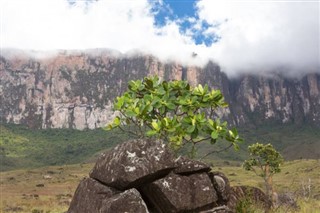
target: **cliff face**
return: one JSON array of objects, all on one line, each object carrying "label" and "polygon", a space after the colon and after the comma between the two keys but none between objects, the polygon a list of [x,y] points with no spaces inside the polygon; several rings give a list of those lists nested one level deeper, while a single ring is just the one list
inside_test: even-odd
[{"label": "cliff face", "polygon": [[246,124],[261,125],[267,121],[282,123],[311,124],[320,126],[320,74],[310,74],[300,79],[290,79],[275,75],[271,77],[265,77],[249,75],[243,76],[237,79],[229,79],[216,64],[210,63],[204,68],[190,67],[183,67],[176,63],[165,64],[150,56],[139,55],[131,56],[117,56],[107,51],[100,51],[93,53],[86,53],[76,52],[70,53],[62,52],[49,58],[34,58],[22,53],[7,55],[3,54],[0,58],[0,100],[1,104],[0,115],[1,122],[26,124],[34,128],[72,128],[81,129],[102,127],[114,117],[111,104],[114,98],[126,90],[127,82],[132,79],[140,79],[147,75],[157,74],[165,79],[187,79],[192,85],[207,83],[212,87],[221,89],[230,107],[219,111],[219,114],[233,124],[239,125]]}]

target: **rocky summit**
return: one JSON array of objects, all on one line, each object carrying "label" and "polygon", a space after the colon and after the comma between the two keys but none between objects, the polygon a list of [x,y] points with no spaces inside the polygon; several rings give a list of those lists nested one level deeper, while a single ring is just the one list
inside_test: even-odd
[{"label": "rocky summit", "polygon": [[255,201],[265,203],[267,200],[266,196],[261,190],[254,188],[239,187],[231,188],[228,179],[222,172],[212,172],[209,166],[202,162],[182,157],[177,158],[167,146],[160,141],[141,139],[137,139],[122,143],[111,150],[101,154],[89,176],[81,181],[76,190],[67,213],[121,213],[125,212],[130,213],[188,213],[231,213],[236,211],[237,203],[242,200],[245,194],[250,194],[248,190],[252,190],[256,193],[251,193]]},{"label": "rocky summit", "polygon": [[[273,75],[263,76],[249,74],[231,78],[226,75],[217,64],[210,62],[204,67],[183,66],[175,62],[164,63],[152,56],[139,54],[133,55],[123,55],[107,50],[95,50],[82,52],[78,51],[60,51],[43,57],[16,50],[2,50],[0,58],[0,121],[6,123],[25,124],[33,128],[59,128],[92,129],[105,126],[113,117],[112,104],[113,99],[118,96],[126,90],[128,81],[134,79],[141,79],[148,75],[157,75],[164,79],[181,79],[189,81],[191,85],[206,84],[213,88],[219,88],[224,95],[226,100],[229,104],[229,108],[218,111],[218,115],[222,117],[233,125],[249,124],[258,126],[267,122],[305,124],[320,126],[320,75],[315,73],[306,75],[299,78],[291,78],[282,76],[275,70]],[[264,73],[259,71],[254,73]]]}]

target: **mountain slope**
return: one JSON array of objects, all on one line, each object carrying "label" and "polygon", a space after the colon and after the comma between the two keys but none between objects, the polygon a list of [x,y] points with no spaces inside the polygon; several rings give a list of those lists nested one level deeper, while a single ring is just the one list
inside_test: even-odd
[{"label": "mountain slope", "polygon": [[287,78],[277,74],[268,77],[264,76],[244,75],[234,79],[230,79],[221,71],[219,66],[210,62],[203,68],[182,66],[177,63],[163,63],[151,56],[141,55],[119,55],[106,50],[99,51],[75,52],[62,51],[45,58],[35,58],[23,52],[13,51],[4,52],[0,58],[0,74],[1,78],[0,91],[0,99],[1,103],[0,118],[2,123],[10,123],[25,124],[33,128],[59,128],[92,129],[103,126],[112,119],[113,115],[111,103],[114,98],[126,90],[127,82],[132,79],[140,79],[147,75],[158,75],[166,79],[182,79],[187,80],[193,85],[206,83],[210,86],[221,89],[227,101],[230,105],[228,109],[221,110],[218,114],[234,125],[245,125],[258,126],[268,123],[283,123],[308,124],[320,127],[320,74],[309,74],[299,79]]}]

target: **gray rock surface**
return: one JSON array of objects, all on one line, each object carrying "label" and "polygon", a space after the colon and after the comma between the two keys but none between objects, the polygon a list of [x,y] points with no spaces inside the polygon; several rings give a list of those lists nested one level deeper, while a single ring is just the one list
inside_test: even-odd
[{"label": "gray rock surface", "polygon": [[100,212],[100,210],[104,201],[118,193],[120,193],[119,191],[112,188],[106,186],[91,178],[84,178],[80,183],[77,188],[73,198],[70,205],[67,213],[96,213]]},{"label": "gray rock surface", "polygon": [[223,173],[219,172],[211,172],[209,173],[208,173],[211,180],[217,193],[219,198],[218,203],[221,204],[226,204],[229,199],[230,190],[231,190],[230,184],[228,179]]},{"label": "gray rock surface", "polygon": [[237,204],[245,199],[249,199],[253,202],[266,208],[270,208],[272,204],[264,192],[260,189],[255,187],[247,186],[233,186],[235,187],[231,187],[230,196],[227,206],[228,206],[234,213],[236,208]]},{"label": "gray rock surface", "polygon": [[177,167],[173,172],[177,174],[181,174],[185,175],[189,174],[205,172],[209,172],[211,170],[210,166],[200,161],[191,159],[181,156],[176,159],[176,167]]},{"label": "gray rock surface", "polygon": [[[232,192],[227,178],[223,173],[217,172],[210,172],[210,167],[204,163],[183,157],[176,158],[169,148],[160,141],[149,139],[139,139],[128,141],[101,155],[90,174],[90,178],[85,178],[79,185],[76,191],[67,213],[148,213],[146,212],[158,213],[230,213],[241,197],[246,194],[246,188],[236,188]],[[229,202],[230,193],[233,193],[233,200]]]},{"label": "gray rock surface", "polygon": [[134,188],[125,191],[112,197],[107,200],[103,201],[102,207],[100,212],[103,213],[147,213],[149,212],[147,207],[139,192],[135,189]]},{"label": "gray rock surface", "polygon": [[[273,70],[272,75],[242,75],[235,78],[229,78],[216,63],[210,62],[204,67],[185,66],[177,62],[165,63],[150,55],[139,54],[135,55],[120,54],[106,49],[87,51],[68,51],[62,50],[55,54],[49,53],[50,57],[33,57],[35,51],[31,54],[18,50],[1,49],[0,60],[0,100],[1,104],[0,113],[0,120],[5,123],[24,124],[34,128],[61,128],[92,129],[103,127],[113,119],[114,115],[112,108],[111,101],[127,89],[127,81],[135,79],[141,79],[148,75],[157,75],[166,80],[174,79],[179,80],[186,80],[193,85],[207,84],[211,87],[221,90],[226,100],[230,103],[229,107],[221,110],[219,114],[224,120],[228,120],[230,124],[243,125],[264,125],[266,121],[281,123],[309,124],[320,127],[320,74],[307,74],[297,79],[276,73],[280,70]],[[284,73],[293,71],[288,67]],[[47,53],[43,52],[37,54],[44,55]]]},{"label": "gray rock surface", "polygon": [[174,156],[171,150],[167,149],[165,144],[164,144],[159,141],[148,139],[139,139],[128,141],[117,146],[112,150],[101,155],[97,161],[89,177],[96,179],[109,186],[122,190],[140,186],[141,184],[151,182],[156,179],[163,177],[175,168]]},{"label": "gray rock surface", "polygon": [[189,211],[196,212],[214,207],[215,203],[218,199],[218,197],[208,175],[204,173],[193,174],[189,176],[185,176],[174,174],[172,173],[166,177],[158,180],[152,183],[142,187],[141,191],[149,200],[153,205],[158,212],[166,213],[181,212],[185,212]]}]

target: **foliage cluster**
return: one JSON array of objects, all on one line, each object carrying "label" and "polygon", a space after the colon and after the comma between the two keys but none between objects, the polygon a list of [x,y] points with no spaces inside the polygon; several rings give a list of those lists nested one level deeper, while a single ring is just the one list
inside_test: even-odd
[{"label": "foliage cluster", "polygon": [[227,122],[222,122],[218,119],[213,120],[216,110],[227,106],[222,95],[220,90],[210,90],[208,86],[199,85],[192,88],[188,82],[179,80],[169,81],[161,81],[156,77],[147,77],[142,80],[130,81],[127,91],[121,96],[117,98],[114,104],[114,110],[121,112],[108,127],[109,129],[118,128],[129,125],[133,126],[130,132],[140,137],[157,137],[166,141],[174,150],[178,150],[186,144],[191,144],[192,148],[191,152],[195,152],[195,145],[209,139],[211,144],[215,144],[219,138],[229,141],[231,146],[238,148],[238,143],[243,140],[240,138],[236,129],[228,129]]},{"label": "foliage cluster", "polygon": [[255,143],[257,144],[249,145],[248,150],[250,155],[249,159],[244,161],[243,166],[245,170],[252,171],[257,175],[263,178],[265,183],[266,194],[270,199],[275,204],[276,198],[275,191],[273,185],[273,178],[272,180],[273,175],[281,171],[280,166],[284,160],[281,154],[277,151],[274,148],[271,144],[265,144]]},{"label": "foliage cluster", "polygon": [[[245,170],[252,171],[254,171],[258,176],[265,177],[269,177],[266,175],[275,175],[273,174],[278,173],[281,171],[280,166],[283,162],[283,158],[279,152],[275,150],[273,146],[269,143],[270,144],[265,144],[257,143],[249,146],[248,145],[248,149],[250,156],[250,158],[244,162],[243,166]],[[267,171],[268,167],[270,169]],[[257,170],[256,168],[258,168],[258,172]]]}]

